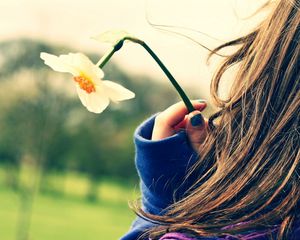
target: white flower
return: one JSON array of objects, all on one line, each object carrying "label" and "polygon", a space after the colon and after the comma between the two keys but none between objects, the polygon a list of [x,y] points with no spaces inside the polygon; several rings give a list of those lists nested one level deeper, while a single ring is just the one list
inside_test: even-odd
[{"label": "white flower", "polygon": [[49,66],[54,70],[59,72],[63,72],[72,73],[74,82],[75,82],[78,95],[83,105],[91,112],[97,113],[101,113],[108,105],[111,100],[116,102],[128,99],[134,98],[135,94],[122,86],[111,81],[103,80],[104,74],[102,70],[94,64],[91,61],[88,57],[83,54],[79,53],[71,53],[64,55],[57,56],[50,54],[42,52],[40,55],[41,59],[43,59],[45,64]]}]

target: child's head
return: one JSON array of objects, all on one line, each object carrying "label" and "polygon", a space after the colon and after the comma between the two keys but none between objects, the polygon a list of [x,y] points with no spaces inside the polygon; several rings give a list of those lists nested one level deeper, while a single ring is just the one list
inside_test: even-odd
[{"label": "child's head", "polygon": [[[238,50],[226,59],[212,81],[212,94],[220,110],[210,118],[210,131],[203,148],[200,158],[194,171],[198,170],[205,161],[214,161],[214,165],[207,174],[213,175],[200,186],[195,185],[183,200],[173,205],[165,216],[160,217],[143,213],[143,215],[160,222],[162,226],[152,231],[158,235],[166,230],[191,232],[206,236],[222,233],[238,234],[251,230],[269,229],[271,225],[280,224],[278,239],[288,239],[285,235],[293,222],[299,215],[300,181],[300,36],[300,0],[279,0],[270,2],[274,8],[269,16],[251,33],[246,36],[219,47],[216,51],[224,47],[234,45],[239,46]],[[239,69],[227,100],[221,100],[218,96],[218,88],[221,77],[226,70],[235,64],[239,64]],[[250,221],[230,229],[222,230],[226,225]],[[199,175],[199,181],[203,180]]]}]

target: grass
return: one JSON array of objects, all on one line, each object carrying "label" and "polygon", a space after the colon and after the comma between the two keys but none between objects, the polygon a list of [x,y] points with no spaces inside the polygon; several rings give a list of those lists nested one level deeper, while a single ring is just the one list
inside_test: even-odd
[{"label": "grass", "polygon": [[[84,198],[72,195],[68,195],[58,196],[46,194],[39,194],[35,199],[31,224],[30,240],[54,240],[99,240],[103,239],[108,240],[112,240],[119,239],[129,228],[135,216],[128,207],[127,200],[135,198],[134,194],[134,190],[119,185],[111,182],[102,182],[99,188],[100,196],[102,196],[101,201],[93,203],[86,201]],[[18,194],[0,185],[0,240],[16,240],[16,229],[18,216],[19,200]]]}]

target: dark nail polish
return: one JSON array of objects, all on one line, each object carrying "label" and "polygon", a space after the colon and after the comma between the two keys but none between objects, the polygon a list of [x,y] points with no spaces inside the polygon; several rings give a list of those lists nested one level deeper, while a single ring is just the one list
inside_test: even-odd
[{"label": "dark nail polish", "polygon": [[192,126],[197,127],[195,126],[199,126],[203,124],[204,124],[204,120],[202,115],[200,114],[196,114],[198,115],[193,116],[190,121]]}]

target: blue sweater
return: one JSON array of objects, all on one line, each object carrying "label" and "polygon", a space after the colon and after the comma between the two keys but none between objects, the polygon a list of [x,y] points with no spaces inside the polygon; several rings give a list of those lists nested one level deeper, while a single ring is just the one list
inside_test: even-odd
[{"label": "blue sweater", "polygon": [[[189,144],[185,131],[180,132],[162,140],[155,141],[151,140],[155,117],[154,115],[141,124],[136,130],[134,134],[134,140],[136,148],[135,159],[136,166],[140,179],[140,185],[142,196],[142,206],[144,211],[158,215],[162,214],[164,209],[175,201],[181,198],[184,193],[202,172],[198,172],[196,175],[191,175],[189,179],[184,180],[187,172],[197,159],[197,154]],[[137,216],[130,229],[120,240],[136,240],[145,230],[155,225]],[[211,163],[208,163],[200,170],[204,173],[210,167]],[[212,240],[221,238],[198,238],[203,240],[206,239]],[[300,238],[300,231],[295,234]],[[260,237],[259,240],[267,239],[268,238]]]}]

